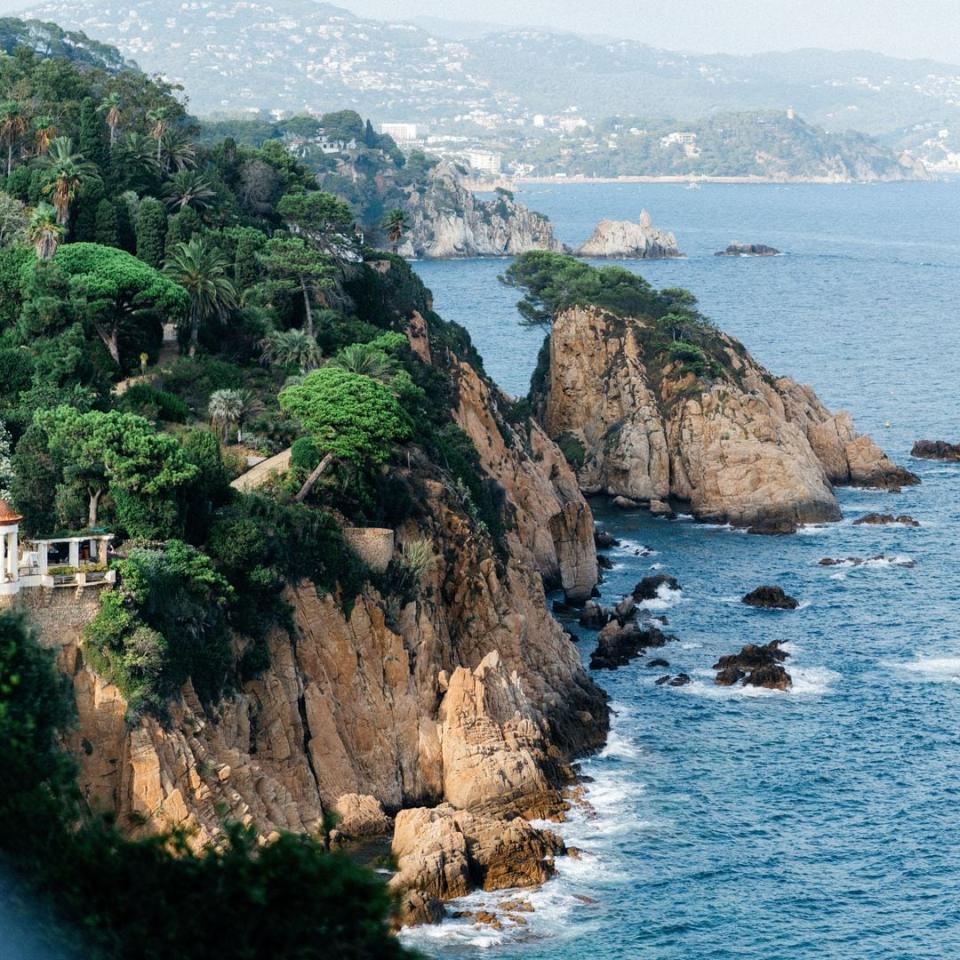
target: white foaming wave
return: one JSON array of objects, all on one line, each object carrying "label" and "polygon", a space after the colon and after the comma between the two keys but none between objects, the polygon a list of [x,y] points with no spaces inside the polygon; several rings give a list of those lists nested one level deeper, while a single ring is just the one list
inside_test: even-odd
[{"label": "white foaming wave", "polygon": [[658,571],[664,569],[664,564],[658,562],[650,565],[650,569]]},{"label": "white foaming wave", "polygon": [[709,699],[724,700],[763,699],[787,695],[797,695],[806,696],[827,694],[839,678],[841,674],[823,667],[801,667],[787,664],[793,683],[792,687],[786,691],[775,690],[738,684],[733,686],[721,686],[716,684],[706,671],[697,671],[691,684],[676,688],[679,692],[684,692]]},{"label": "white foaming wave", "polygon": [[699,649],[703,647],[702,643],[690,641],[680,643],[680,648],[684,650],[688,650]]},{"label": "white foaming wave", "polygon": [[804,524],[797,527],[796,534],[802,536],[816,536],[831,531],[831,525],[823,524]]},{"label": "white foaming wave", "polygon": [[597,756],[602,759],[608,759],[613,758],[630,760],[635,759],[641,755],[641,749],[638,745],[627,738],[622,736],[615,730],[611,729],[605,745]]},{"label": "white foaming wave", "polygon": [[613,552],[618,553],[644,557],[657,555],[659,551],[652,549],[642,542],[628,538],[619,537],[620,545],[611,549]]},{"label": "white foaming wave", "polygon": [[671,589],[667,584],[661,584],[657,589],[657,594],[656,598],[641,601],[638,605],[640,609],[661,611],[669,609],[682,601],[682,590],[677,590]]},{"label": "white foaming wave", "polygon": [[960,657],[925,657],[918,654],[913,661],[903,662],[885,662],[885,666],[917,675],[922,679],[930,681],[960,683]]}]

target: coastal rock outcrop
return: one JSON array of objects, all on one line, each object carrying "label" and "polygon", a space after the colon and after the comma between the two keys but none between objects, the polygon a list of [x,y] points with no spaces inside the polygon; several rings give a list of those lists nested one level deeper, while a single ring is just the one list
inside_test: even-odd
[{"label": "coastal rock outcrop", "polygon": [[944,441],[918,440],[913,446],[911,453],[912,457],[920,459],[938,460],[952,462],[960,461],[960,444],[954,444]]},{"label": "coastal rock outcrop", "polygon": [[799,606],[798,601],[793,597],[788,595],[778,586],[761,586],[742,597],[742,602],[747,605],[760,608],[793,610]]},{"label": "coastal rock outcrop", "polygon": [[397,816],[392,849],[398,868],[390,887],[402,894],[399,920],[403,925],[438,920],[443,914],[440,902],[463,896],[475,889],[494,890],[539,886],[554,873],[554,857],[567,852],[562,839],[551,831],[536,828],[520,817],[506,821],[469,812],[445,804],[432,808],[403,809]]},{"label": "coastal rock outcrop", "polygon": [[756,686],[772,689],[785,690],[792,686],[792,679],[781,663],[790,655],[780,648],[780,641],[774,641],[762,646],[751,644],[745,645],[738,654],[723,656],[713,665],[713,669],[718,671],[715,682],[719,686],[731,686],[741,681],[748,686]]},{"label": "coastal rock outcrop", "polygon": [[481,200],[461,184],[458,169],[452,163],[442,162],[429,172],[425,188],[412,190],[407,201],[408,226],[397,252],[406,258],[448,258],[513,256],[531,250],[562,250],[562,244],[554,237],[552,225],[546,217],[531,210],[504,194],[493,200]]},{"label": "coastal rock outcrop", "polygon": [[916,528],[921,526],[920,522],[907,514],[897,515],[873,512],[865,515],[852,522],[854,526],[867,525],[899,525]]},{"label": "coastal rock outcrop", "polygon": [[764,244],[742,243],[736,241],[729,244],[724,250],[716,252],[715,256],[726,257],[762,257],[777,256],[782,253],[775,248]]},{"label": "coastal rock outcrop", "polygon": [[916,476],[891,462],[869,437],[858,435],[847,413],[832,414],[810,389],[787,378],[776,379],[752,359],[740,343],[703,323],[697,330],[698,344],[680,341],[653,321],[619,315],[594,307],[573,307],[561,311],[554,321],[548,347],[549,363],[533,394],[547,433],[563,445],[579,444],[584,453],[576,469],[582,490],[648,502],[672,497],[689,502],[694,515],[701,520],[755,528],[757,532],[790,532],[797,524],[837,520],[841,515],[832,484],[852,484],[893,489],[919,481]]},{"label": "coastal rock outcrop", "polygon": [[600,632],[597,646],[591,655],[590,666],[592,670],[606,669],[611,670],[624,666],[634,659],[643,655],[648,648],[658,648],[664,646],[667,642],[676,638],[662,633],[659,629],[648,624],[641,625],[634,623],[620,624],[614,621],[605,626]]},{"label": "coastal rock outcrop", "polygon": [[626,221],[600,220],[591,235],[576,251],[577,256],[592,258],[638,259],[660,259],[682,257],[675,236],[671,233],[654,227],[649,212],[643,209],[638,222]]}]

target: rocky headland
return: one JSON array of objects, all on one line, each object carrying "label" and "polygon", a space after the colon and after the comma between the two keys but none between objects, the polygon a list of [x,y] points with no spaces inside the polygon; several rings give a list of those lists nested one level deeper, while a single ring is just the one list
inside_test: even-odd
[{"label": "rocky headland", "polygon": [[649,211],[643,210],[638,222],[626,221],[601,220],[590,237],[575,251],[578,256],[599,259],[654,259],[675,258],[683,256],[672,233],[654,227]]},{"label": "rocky headland", "polygon": [[[363,267],[366,284],[375,286],[384,303],[402,283],[414,292],[415,309],[397,314],[428,376],[443,381],[450,399],[449,426],[478,452],[478,482],[496,513],[483,523],[469,491],[412,444],[392,472],[417,510],[393,531],[394,562],[410,544],[429,544],[430,559],[413,585],[385,574],[371,578],[352,602],[307,580],[286,588],[290,624],[277,624],[267,636],[268,666],[212,704],[201,702],[190,681],[166,705],[166,720],[148,714],[132,715],[122,692],[96,672],[85,652],[82,621],[44,629],[43,642],[57,649],[61,668],[74,684],[78,720],[68,743],[78,762],[80,789],[91,808],[112,814],[123,829],[138,835],[170,828],[185,829],[196,847],[220,839],[225,821],[240,822],[265,839],[284,831],[323,833],[328,813],[338,818],[331,843],[392,833],[399,870],[392,883],[401,898],[400,923],[439,919],[442,901],[477,887],[496,889],[541,882],[564,847],[555,836],[530,826],[525,818],[562,817],[573,758],[602,746],[608,726],[606,696],[590,679],[573,644],[547,610],[544,585],[563,588],[574,603],[588,599],[598,579],[592,514],[564,457],[537,422],[506,417],[507,399],[474,366],[454,331],[430,311],[428,294],[396,260]],[[235,656],[242,658],[248,641],[235,637]]]},{"label": "rocky headland", "polygon": [[461,183],[460,173],[453,164],[443,162],[431,169],[424,183],[416,185],[409,190],[405,201],[408,223],[397,252],[406,258],[449,259],[453,258],[514,256],[532,250],[561,250],[563,245],[554,237],[552,225],[546,217],[529,209],[504,192],[490,200],[479,199]]},{"label": "rocky headland", "polygon": [[[556,312],[532,387],[532,398],[542,424],[571,461],[583,492],[626,498],[631,504],[673,500],[686,501],[697,519],[751,528],[757,532],[790,532],[799,524],[839,520],[841,516],[833,485],[846,484],[896,490],[919,479],[891,461],[869,437],[858,434],[848,414],[831,412],[809,387],[771,374],[753,359],[742,344],[713,327],[692,309],[684,292],[643,289],[624,292],[625,277],[611,277],[611,293],[603,292],[603,272],[581,264],[575,268],[585,286],[594,281],[609,305],[563,305]],[[582,274],[593,269],[596,279]]]}]

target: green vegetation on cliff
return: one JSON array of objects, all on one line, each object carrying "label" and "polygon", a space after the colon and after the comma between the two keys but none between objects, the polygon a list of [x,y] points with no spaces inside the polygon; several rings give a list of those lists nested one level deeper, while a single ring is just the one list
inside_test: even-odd
[{"label": "green vegetation on cliff", "polygon": [[[205,143],[171,89],[132,70],[46,57],[21,47],[0,58],[0,86],[11,99],[0,110],[0,349],[0,482],[23,517],[23,536],[104,528],[116,534],[117,588],[101,593],[101,608],[84,633],[79,660],[116,685],[126,699],[128,724],[171,723],[173,701],[189,682],[213,720],[219,703],[269,667],[271,641],[293,626],[287,588],[310,586],[348,612],[361,591],[379,589],[386,603],[416,599],[431,551],[407,543],[384,574],[374,575],[345,544],[344,527],[398,526],[422,515],[425,477],[462,513],[479,555],[500,562],[507,525],[502,490],[483,476],[472,441],[452,423],[461,360],[483,370],[465,331],[432,313],[430,294],[402,258],[365,248],[346,204],[319,188],[309,170],[275,139],[253,147],[228,139]],[[196,852],[180,834],[133,842],[90,818],[53,749],[54,734],[69,723],[50,692],[49,667],[20,622],[1,620],[0,728],[5,695],[17,699],[26,666],[42,687],[29,693],[48,714],[20,718],[33,740],[12,758],[0,811],[10,829],[0,851],[40,895],[44,912],[84,931],[86,956],[405,956],[385,928],[391,901],[378,878],[324,851],[320,839],[285,837],[261,846],[250,833],[225,823],[221,846]],[[242,493],[229,485],[254,462],[292,447],[290,470]],[[405,332],[414,312],[427,324],[434,363],[423,363]]]}]

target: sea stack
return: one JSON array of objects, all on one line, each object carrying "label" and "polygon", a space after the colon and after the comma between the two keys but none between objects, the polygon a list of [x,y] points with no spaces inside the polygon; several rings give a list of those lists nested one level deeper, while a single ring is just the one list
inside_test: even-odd
[{"label": "sea stack", "polygon": [[653,259],[674,258],[683,256],[672,233],[654,227],[649,212],[642,209],[639,222],[600,220],[589,239],[576,250],[578,256],[593,258],[635,259]]}]

